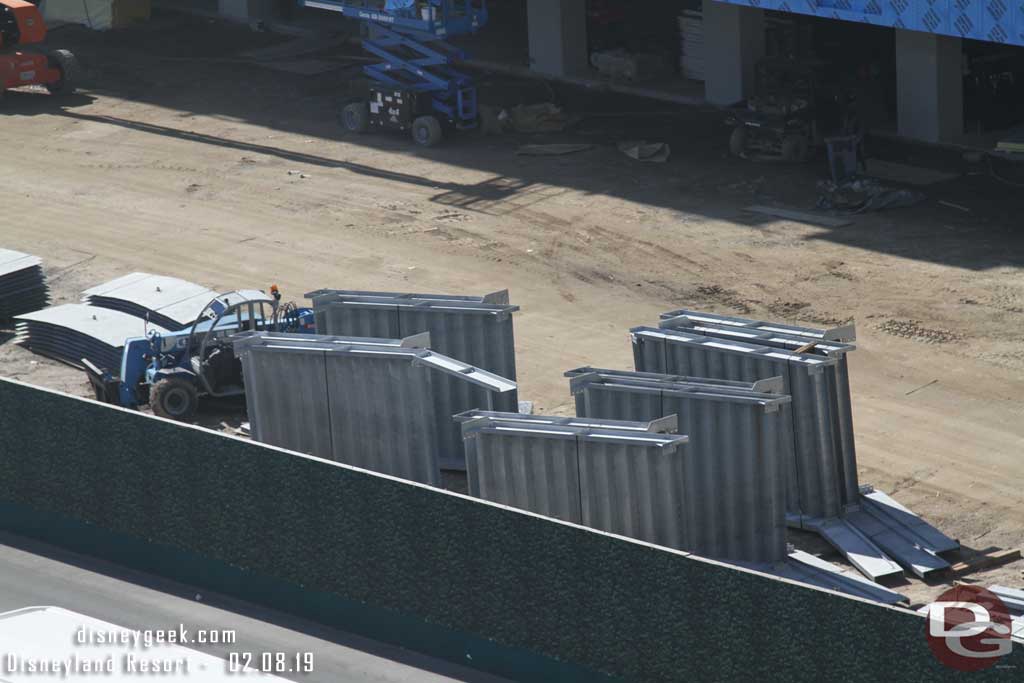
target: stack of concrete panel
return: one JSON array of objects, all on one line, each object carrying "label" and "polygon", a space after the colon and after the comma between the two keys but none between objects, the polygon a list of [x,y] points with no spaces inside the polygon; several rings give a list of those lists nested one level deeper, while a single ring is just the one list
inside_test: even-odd
[{"label": "stack of concrete panel", "polygon": [[101,368],[116,370],[120,368],[123,347],[127,339],[144,336],[148,332],[169,333],[166,329],[122,312],[78,304],[65,304],[22,315],[16,317],[16,343],[42,355],[82,368],[84,359]]},{"label": "stack of concrete panel", "polygon": [[745,342],[784,350],[828,357],[836,360],[836,364],[827,369],[831,405],[832,432],[839,460],[844,488],[841,493],[844,506],[857,505],[860,497],[853,424],[849,369],[847,355],[855,350],[856,330],[853,324],[824,329],[810,328],[775,322],[761,321],[682,309],[661,315],[661,328],[689,330],[705,336]]},{"label": "stack of concrete panel", "polygon": [[[331,337],[257,332],[238,336],[234,348],[242,363],[248,410],[254,440],[428,484],[440,484],[440,467],[464,467],[465,456],[460,446],[456,451],[445,450],[449,432],[458,430],[451,416],[477,407],[493,408],[494,396],[516,390],[516,383],[429,350],[409,346],[410,341]],[[468,386],[459,394],[466,402],[456,402],[444,389],[451,378]],[[417,343],[426,343],[428,338],[422,335]]]},{"label": "stack of concrete panel", "polygon": [[48,304],[49,294],[40,259],[34,256],[11,250],[0,249],[0,323],[4,323],[18,315],[41,309]]},{"label": "stack of concrete panel", "polygon": [[[578,492],[574,492],[573,484],[578,483],[578,475],[566,471],[566,462],[576,463],[575,455],[552,456],[560,445],[571,451],[568,442],[553,442],[546,444],[547,456],[517,460],[494,456],[481,460],[476,445],[480,440],[468,437],[465,441],[468,487],[470,495],[529,510],[568,521],[579,521],[579,515],[569,512],[579,507]],[[559,417],[477,410],[473,410],[455,416],[455,421],[461,425],[470,422],[490,421],[508,426],[521,425],[531,429],[558,428],[624,431],[642,433],[675,434],[678,430],[678,422],[675,415],[644,422],[631,422],[569,417]],[[539,446],[545,447],[545,442],[538,441]]]},{"label": "stack of concrete panel", "polygon": [[841,473],[838,463],[838,454],[831,430],[832,404],[829,397],[827,369],[837,363],[834,359],[732,341],[726,341],[679,330],[651,328],[635,328],[632,332],[635,363],[638,371],[701,376],[750,382],[773,377],[783,377],[783,393],[792,396],[794,466],[790,468],[791,479],[798,482],[797,497],[788,501],[789,512],[798,516],[831,517],[841,513],[843,506]]},{"label": "stack of concrete panel", "polygon": [[867,576],[874,579],[901,574],[904,568],[921,577],[946,569],[950,564],[939,555],[960,546],[886,495],[858,484],[847,355],[854,350],[855,328],[851,325],[830,329],[819,329],[684,310],[664,314],[659,332],[647,327],[634,330],[634,350],[637,368],[709,374],[713,377],[750,380],[783,372],[788,392],[793,394],[794,454],[790,475],[797,483],[788,499],[789,524],[819,532]]},{"label": "stack of concrete panel", "polygon": [[135,272],[87,289],[82,294],[82,301],[90,305],[119,311],[137,317],[146,319],[168,330],[179,331],[191,326],[210,302],[219,294],[203,286],[176,278]]},{"label": "stack of concrete panel", "polygon": [[610,421],[584,426],[547,422],[531,423],[514,414],[467,419],[460,415],[464,437],[473,444],[467,452],[472,461],[468,470],[471,490],[483,498],[559,519],[685,551],[693,547],[698,521],[685,515],[687,495],[702,495],[695,483],[685,481],[686,436],[651,432],[651,425]]},{"label": "stack of concrete panel", "polygon": [[[689,453],[684,466],[684,477],[704,494],[686,496],[686,517],[700,520],[691,550],[704,556],[733,561],[777,562],[786,558],[786,528],[787,466],[792,456],[792,424],[789,396],[720,384],[717,380],[691,379],[685,382],[643,373],[603,371],[584,368],[568,372],[578,415],[585,418],[648,420],[677,414],[680,431],[690,437]],[[775,381],[772,388],[781,387],[781,381]]]},{"label": "stack of concrete panel", "polygon": [[[426,332],[431,334],[433,350],[512,380],[516,379],[513,315],[519,308],[508,304],[508,292],[504,291],[481,297],[460,297],[444,295],[359,292],[340,290],[319,290],[306,295],[313,301],[317,330],[319,334],[398,338]],[[498,398],[498,409],[509,412],[518,411],[518,395],[513,392]],[[448,382],[448,390],[456,396],[465,390],[458,382]]]},{"label": "stack of concrete panel", "polygon": [[[853,344],[825,339],[841,336],[847,339],[856,337],[852,325],[823,332],[821,339],[809,336],[818,331],[758,321],[748,321],[746,326],[739,325],[736,318],[720,317],[711,314],[686,311],[678,316],[661,319],[660,328],[675,329],[724,340],[741,342],[834,359],[836,364],[825,366],[830,423],[829,430],[837,458],[835,466],[839,471],[843,489],[839,492],[841,509],[858,502],[860,497],[852,414],[852,404],[847,355],[856,349]],[[804,517],[814,517],[805,513]]]},{"label": "stack of concrete panel", "polygon": [[[631,433],[638,436],[648,434],[671,434],[677,431],[679,424],[676,414],[645,422],[612,420],[586,417],[567,418],[497,413],[477,410],[455,417],[467,425],[467,455],[470,495],[572,522],[584,523],[582,492],[588,492],[587,479],[579,474],[581,452],[578,429],[593,435],[605,432]],[[776,486],[774,510],[766,513],[773,521],[768,543],[753,543],[753,548],[744,554],[757,559],[728,560],[732,563],[820,587],[887,604],[906,602],[905,597],[851,572],[779,543],[778,537],[784,533],[784,523],[781,519],[781,494]],[[676,379],[654,374],[585,369],[573,379],[600,374],[619,382],[643,381],[649,383]],[[702,482],[696,505],[712,507],[718,494],[713,486]],[[751,383],[705,380],[701,390],[711,387],[737,392]],[[692,452],[683,457],[684,469],[702,448],[697,443],[700,436],[692,436],[685,448]],[[762,396],[768,404],[776,403],[783,411],[787,397],[770,394]],[[707,527],[682,526],[698,536],[717,526],[713,523]],[[684,518],[693,519],[691,501],[684,496]],[[765,497],[754,496],[749,504],[753,510]],[[782,382],[770,382],[761,386],[777,388]],[[617,476],[628,478],[629,472],[623,469]],[[699,418],[690,418],[690,422],[705,422]],[[725,435],[725,419],[719,434]],[[636,385],[626,384],[634,391]]]}]

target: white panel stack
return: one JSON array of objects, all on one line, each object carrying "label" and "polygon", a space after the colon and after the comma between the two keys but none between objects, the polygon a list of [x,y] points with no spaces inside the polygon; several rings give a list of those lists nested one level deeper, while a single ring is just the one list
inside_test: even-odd
[{"label": "white panel stack", "polygon": [[49,299],[48,290],[42,270],[40,258],[12,250],[0,249],[0,324],[5,322],[20,314],[37,310],[46,306]]},{"label": "white panel stack", "polygon": [[82,301],[88,305],[119,311],[140,318],[149,320],[159,326],[172,331],[180,331],[192,326],[208,305],[218,296],[217,292],[200,285],[176,278],[135,272],[88,289],[82,293]]},{"label": "white panel stack", "polygon": [[691,10],[682,10],[678,18],[681,51],[680,60],[680,72],[686,78],[699,81],[705,81],[704,44],[703,13],[701,9]]},{"label": "white panel stack", "polygon": [[146,336],[148,332],[156,332],[164,336],[170,332],[159,326],[122,312],[79,304],[65,304],[22,315],[16,317],[16,343],[38,354],[78,367],[84,367],[83,358],[100,368],[117,372],[121,366],[123,347],[127,339]]}]

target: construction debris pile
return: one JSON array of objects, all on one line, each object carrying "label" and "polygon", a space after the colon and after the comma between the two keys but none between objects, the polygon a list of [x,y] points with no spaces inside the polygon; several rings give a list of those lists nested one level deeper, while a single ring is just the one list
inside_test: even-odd
[{"label": "construction debris pile", "polygon": [[0,249],[0,324],[5,323],[22,313],[34,311],[46,306],[49,301],[49,291],[42,269],[41,260],[37,257],[12,250]]}]

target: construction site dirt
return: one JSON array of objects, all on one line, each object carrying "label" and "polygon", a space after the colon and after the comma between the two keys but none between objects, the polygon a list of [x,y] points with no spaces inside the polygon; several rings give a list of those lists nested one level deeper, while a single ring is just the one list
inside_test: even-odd
[{"label": "construction site dirt", "polygon": [[[421,150],[404,135],[344,135],[335,120],[340,93],[359,67],[342,53],[318,55],[337,67],[308,76],[270,68],[243,53],[288,39],[170,13],[137,30],[94,33],[68,26],[54,33],[79,55],[87,74],[82,93],[61,102],[37,92],[10,92],[2,104],[4,214],[0,222],[0,246],[42,256],[55,303],[77,302],[84,289],[127,272],[144,271],[183,278],[217,290],[280,286],[286,301],[318,288],[477,293],[509,288],[522,311],[516,321],[520,395],[540,413],[569,415],[575,407],[563,371],[580,366],[631,368],[630,327],[657,324],[659,313],[684,307],[820,326],[857,320],[859,349],[850,359],[861,481],[886,491],[972,551],[1024,545],[1024,237],[1018,229],[1024,204],[1018,191],[986,175],[966,175],[925,187],[926,200],[915,207],[855,215],[845,227],[823,227],[743,212],[751,204],[811,209],[825,161],[798,166],[757,163],[728,157],[728,132],[721,113],[632,101],[494,76],[483,77],[481,100],[498,108],[553,100],[583,118],[570,130],[545,134],[461,134],[444,146]],[[91,393],[83,373],[21,350],[9,329],[0,331],[0,374],[83,396]],[[671,144],[672,156],[666,163],[643,163],[620,152],[618,142],[639,138]],[[1020,585],[1020,562],[963,577],[972,583]],[[593,147],[560,156],[516,155],[520,145],[583,142]],[[919,605],[942,591],[914,580],[896,587]],[[796,543],[837,562],[838,554],[802,533]],[[216,429],[231,411],[215,404],[199,421]]]}]

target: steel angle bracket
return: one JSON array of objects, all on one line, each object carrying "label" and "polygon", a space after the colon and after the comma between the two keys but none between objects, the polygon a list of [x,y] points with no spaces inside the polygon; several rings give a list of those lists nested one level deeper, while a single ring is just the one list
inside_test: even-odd
[{"label": "steel angle bracket", "polygon": [[783,394],[784,390],[784,377],[778,376],[762,380],[759,380],[753,383],[752,390],[754,392],[770,394]]},{"label": "steel angle bracket", "polygon": [[510,305],[510,294],[508,289],[498,291],[487,294],[482,297],[482,303],[494,305]]},{"label": "steel angle bracket", "polygon": [[431,336],[429,331],[406,337],[401,339],[400,348],[418,348],[429,349],[431,345]]},{"label": "steel angle bracket", "polygon": [[580,375],[570,378],[570,394],[574,396],[584,391],[590,385],[600,378],[600,374],[595,372]]},{"label": "steel angle bracket", "polygon": [[857,338],[855,322],[852,322],[845,325],[827,329],[823,332],[822,341],[832,341],[846,343],[855,342]]},{"label": "steel angle bracket", "polygon": [[657,433],[674,434],[678,433],[678,414],[673,414],[650,421],[648,431],[652,433]]}]

